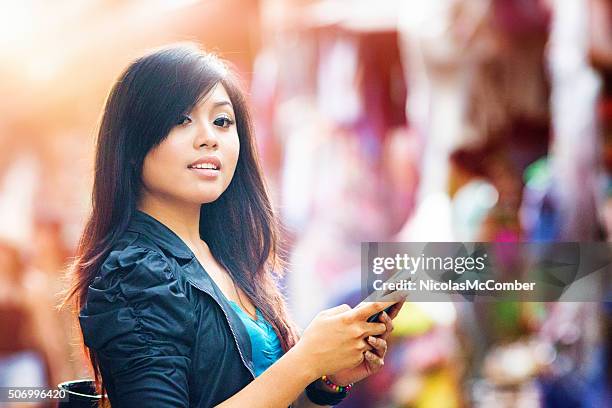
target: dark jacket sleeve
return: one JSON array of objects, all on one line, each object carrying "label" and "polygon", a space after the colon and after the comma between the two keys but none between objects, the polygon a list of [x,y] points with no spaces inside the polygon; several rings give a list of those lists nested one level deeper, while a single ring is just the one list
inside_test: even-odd
[{"label": "dark jacket sleeve", "polygon": [[193,308],[181,289],[166,259],[150,249],[128,247],[120,251],[111,252],[101,268],[99,275],[89,287],[86,301],[78,316],[86,345],[96,353],[113,408],[141,406],[172,407],[185,407],[189,405],[188,381],[191,351],[195,335]]}]

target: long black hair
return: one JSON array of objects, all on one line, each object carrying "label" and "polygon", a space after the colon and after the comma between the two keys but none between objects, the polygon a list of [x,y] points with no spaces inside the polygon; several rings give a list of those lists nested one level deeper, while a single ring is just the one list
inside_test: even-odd
[{"label": "long black hair", "polygon": [[[116,82],[107,98],[100,125],[97,141],[91,215],[86,224],[78,246],[76,258],[70,270],[72,285],[64,303],[73,302],[77,314],[86,299],[87,290],[116,240],[124,233],[136,209],[142,186],[141,178],[144,159],[148,152],[164,140],[181,115],[187,113],[217,84],[223,84],[230,98],[234,109],[240,146],[238,162],[233,178],[225,192],[216,201],[201,205],[200,235],[210,248],[213,255],[228,271],[234,280],[273,326],[285,352],[297,342],[297,332],[287,314],[285,300],[277,286],[283,270],[278,241],[278,223],[267,192],[257,154],[252,123],[245,95],[236,76],[227,64],[215,56],[201,50],[197,45],[186,43],[162,48],[135,60],[123,73]],[[99,390],[104,390],[95,352],[87,349]]]}]

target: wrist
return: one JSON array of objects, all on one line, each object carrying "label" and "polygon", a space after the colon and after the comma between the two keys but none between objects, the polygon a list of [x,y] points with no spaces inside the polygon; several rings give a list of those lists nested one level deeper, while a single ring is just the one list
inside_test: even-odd
[{"label": "wrist", "polygon": [[[342,386],[346,386],[352,383],[337,377],[338,376],[331,374],[333,375],[326,375],[327,378],[332,382],[338,385]],[[323,382],[322,378],[321,381]]]},{"label": "wrist", "polygon": [[300,346],[300,341],[286,353],[286,357],[290,359],[292,366],[296,368],[296,372],[300,372],[303,375],[305,383],[308,384],[320,378],[321,376],[310,354]]},{"label": "wrist", "polygon": [[324,392],[333,393],[340,393],[337,390],[330,387],[323,381],[321,377],[319,377],[315,382],[315,388],[319,390]]},{"label": "wrist", "polygon": [[325,375],[318,380],[322,382],[325,388],[328,392],[345,393],[351,392],[350,391],[353,386],[353,383],[339,384],[341,383],[336,382],[334,377]]}]

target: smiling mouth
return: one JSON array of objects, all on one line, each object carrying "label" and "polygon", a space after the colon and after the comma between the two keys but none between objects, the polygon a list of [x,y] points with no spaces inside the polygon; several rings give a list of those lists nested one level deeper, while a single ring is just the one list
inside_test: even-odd
[{"label": "smiling mouth", "polygon": [[211,181],[217,179],[221,173],[219,169],[215,164],[209,163],[204,163],[202,164],[192,165],[188,166],[189,170],[195,173],[196,176],[202,179]]},{"label": "smiling mouth", "polygon": [[215,164],[211,163],[199,163],[201,164],[189,165],[188,168],[191,169],[205,169],[218,171],[219,170],[217,166]]}]

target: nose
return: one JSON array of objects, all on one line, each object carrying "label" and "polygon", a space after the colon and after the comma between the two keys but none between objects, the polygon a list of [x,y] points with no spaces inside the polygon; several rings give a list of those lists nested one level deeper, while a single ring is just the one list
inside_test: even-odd
[{"label": "nose", "polygon": [[215,149],[218,147],[218,138],[216,132],[210,126],[204,125],[198,130],[197,135],[194,140],[194,144],[197,149],[204,147]]}]

